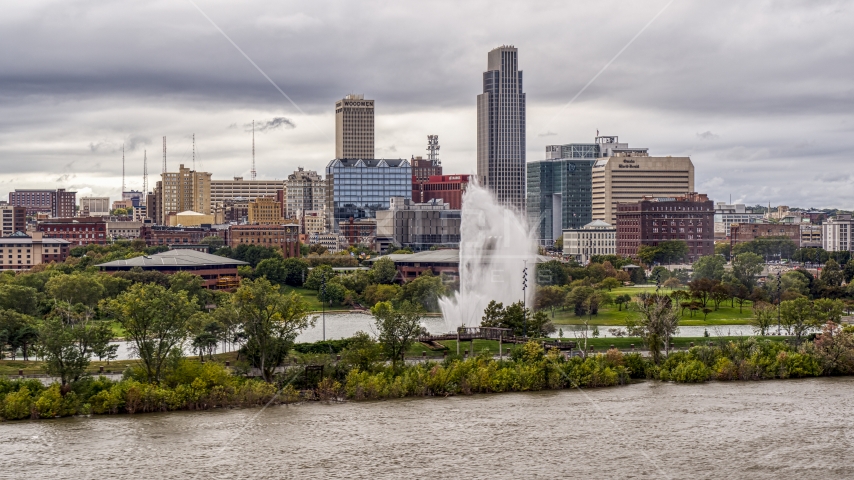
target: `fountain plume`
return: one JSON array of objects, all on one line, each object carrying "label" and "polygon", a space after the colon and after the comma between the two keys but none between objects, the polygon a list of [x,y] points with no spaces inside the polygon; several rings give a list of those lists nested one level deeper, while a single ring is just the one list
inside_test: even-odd
[{"label": "fountain plume", "polygon": [[479,326],[486,306],[494,299],[506,306],[523,299],[523,269],[527,264],[528,272],[527,305],[531,307],[534,294],[534,283],[535,261],[537,257],[536,244],[533,234],[523,216],[499,204],[491,192],[475,184],[470,184],[464,194],[461,221],[460,262],[459,266],[460,290],[455,296],[442,298],[439,302],[448,331],[454,331],[459,327]]}]

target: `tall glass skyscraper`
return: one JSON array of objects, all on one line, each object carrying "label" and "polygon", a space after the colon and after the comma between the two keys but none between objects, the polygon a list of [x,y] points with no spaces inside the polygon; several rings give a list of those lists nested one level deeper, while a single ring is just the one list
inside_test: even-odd
[{"label": "tall glass skyscraper", "polygon": [[487,71],[483,73],[483,93],[477,96],[477,173],[480,184],[495,193],[499,202],[521,212],[525,211],[526,167],[525,169],[526,127],[526,106],[522,73],[518,68],[518,50],[512,46],[503,46],[489,51]]},{"label": "tall glass skyscraper", "polygon": [[410,199],[412,192],[412,171],[409,161],[404,159],[334,159],[326,166],[326,206],[332,232],[339,232],[339,222],[347,220],[351,217],[357,220],[363,218],[376,218],[376,210],[384,210],[390,208],[390,197],[402,197]]},{"label": "tall glass skyscraper", "polygon": [[596,158],[552,158],[544,160],[527,163],[527,212],[529,225],[535,229],[540,245],[549,246],[562,234],[562,229],[578,229],[592,221],[592,170]]}]

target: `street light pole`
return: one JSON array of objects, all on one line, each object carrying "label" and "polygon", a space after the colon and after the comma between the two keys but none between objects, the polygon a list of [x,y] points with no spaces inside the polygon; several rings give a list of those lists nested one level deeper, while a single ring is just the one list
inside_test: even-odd
[{"label": "street light pole", "polygon": [[526,300],[527,278],[527,261],[523,260],[524,265],[523,272],[523,277],[522,281],[523,285],[523,318],[524,332],[524,336],[526,339],[528,335],[527,326],[527,317]]},{"label": "street light pole", "polygon": [[781,271],[778,271],[777,276],[777,285],[778,307],[778,336],[782,335],[781,334]]},{"label": "street light pole", "polygon": [[323,341],[327,340],[325,339],[325,309],[326,287],[326,277],[324,272],[321,278],[321,288],[322,320],[322,329]]}]

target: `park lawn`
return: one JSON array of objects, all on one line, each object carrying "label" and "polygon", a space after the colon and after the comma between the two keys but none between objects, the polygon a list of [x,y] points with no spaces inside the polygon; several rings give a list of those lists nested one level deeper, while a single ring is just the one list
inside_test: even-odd
[{"label": "park lawn", "polygon": [[[22,369],[25,375],[46,374],[42,368],[44,362],[36,360],[32,360],[24,361],[20,359],[13,360],[9,359],[2,359],[0,362],[0,376],[17,376]],[[127,367],[139,364],[139,359],[130,359],[126,360],[116,360],[109,362],[104,361],[92,360],[86,372],[97,376],[100,370],[100,366],[104,368],[104,373],[113,372],[111,373],[123,372]],[[237,358],[237,351],[213,354],[213,361],[218,362],[230,361],[233,366]],[[199,362],[199,357],[196,355],[189,355],[184,358],[192,362]],[[204,359],[208,361],[207,354]]]},{"label": "park lawn", "polygon": [[[318,291],[300,287],[294,287],[286,285],[282,285],[280,290],[284,293],[295,292],[304,298],[311,312],[322,312],[322,303],[318,298]],[[350,311],[349,307],[334,304],[331,306],[327,305],[325,310],[328,312],[333,311]]]},{"label": "park lawn", "polygon": [[[753,317],[752,305],[748,301],[739,312],[739,306],[731,307],[729,303],[722,303],[717,311],[711,311],[705,319],[702,312],[695,312],[692,318],[689,310],[685,309],[684,315],[680,318],[680,325],[687,326],[722,325],[741,325],[748,324]],[[597,315],[593,315],[590,321],[590,325],[609,326],[624,326],[627,319],[638,314],[623,306],[622,311],[616,305],[600,308]],[[584,323],[585,318],[576,316],[571,310],[556,310],[554,318],[551,317],[551,312],[547,310],[550,320],[556,325],[580,325]],[[710,308],[714,308],[710,301]]]}]

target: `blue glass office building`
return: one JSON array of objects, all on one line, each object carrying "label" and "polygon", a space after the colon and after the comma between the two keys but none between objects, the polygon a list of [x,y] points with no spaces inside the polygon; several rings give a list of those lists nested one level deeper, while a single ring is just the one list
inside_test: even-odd
[{"label": "blue glass office building", "polygon": [[376,218],[376,210],[384,210],[390,208],[390,197],[402,197],[411,199],[412,191],[412,169],[407,159],[334,159],[326,167],[326,204],[331,232],[339,232],[339,222],[353,219]]},{"label": "blue glass office building", "polygon": [[563,229],[578,229],[592,221],[592,168],[600,153],[599,144],[548,145],[545,160],[531,162],[527,163],[527,214],[530,225],[535,229],[540,245],[549,246],[562,234]]}]

